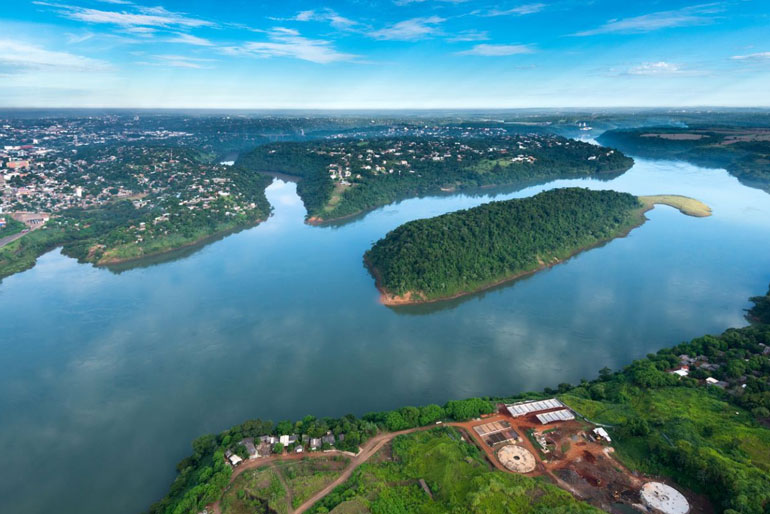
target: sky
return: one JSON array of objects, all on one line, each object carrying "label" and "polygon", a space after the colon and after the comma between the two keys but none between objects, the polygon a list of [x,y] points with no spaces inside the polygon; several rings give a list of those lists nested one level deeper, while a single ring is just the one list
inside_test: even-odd
[{"label": "sky", "polygon": [[259,0],[17,0],[0,2],[0,107],[69,107],[303,109],[385,109],[698,106],[770,106],[770,0],[730,0],[717,2],[569,0],[349,0],[268,2]]}]

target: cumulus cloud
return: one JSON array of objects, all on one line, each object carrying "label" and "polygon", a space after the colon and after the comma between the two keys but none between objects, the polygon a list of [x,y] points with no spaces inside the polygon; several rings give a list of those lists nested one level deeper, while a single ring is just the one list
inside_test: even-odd
[{"label": "cumulus cloud", "polygon": [[460,55],[497,56],[506,56],[531,53],[534,51],[529,45],[516,45],[494,44],[477,44],[473,48],[456,53]]},{"label": "cumulus cloud", "polygon": [[714,16],[723,10],[720,3],[713,3],[687,7],[676,10],[662,11],[634,17],[610,20],[598,28],[572,34],[576,36],[588,36],[612,33],[643,33],[668,28],[699,25],[704,25],[712,23]]},{"label": "cumulus cloud", "polygon": [[440,28],[437,26],[447,20],[446,19],[436,16],[414,18],[402,21],[385,28],[374,31],[369,34],[372,38],[383,40],[414,41],[437,35],[441,33]]},{"label": "cumulus cloud", "polygon": [[223,48],[224,52],[231,55],[251,55],[264,58],[279,57],[288,57],[323,64],[342,61],[354,60],[357,55],[341,52],[335,49],[330,41],[306,38],[297,31],[289,28],[278,27],[267,31],[269,41],[253,42],[248,42],[238,46]]},{"label": "cumulus cloud", "polygon": [[683,71],[678,64],[661,61],[656,62],[648,62],[632,67],[627,72],[632,75],[660,75],[681,73]]}]

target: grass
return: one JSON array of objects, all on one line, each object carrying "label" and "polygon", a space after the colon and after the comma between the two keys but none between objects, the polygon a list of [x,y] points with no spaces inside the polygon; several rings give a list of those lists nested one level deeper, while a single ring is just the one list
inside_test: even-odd
[{"label": "grass", "polygon": [[327,458],[314,458],[297,461],[289,461],[277,464],[277,468],[284,478],[292,493],[292,505],[295,509],[338,477],[349,463],[349,459]]},{"label": "grass", "polygon": [[[559,397],[563,402],[592,421],[614,426],[610,430],[618,456],[628,467],[650,473],[670,476],[687,487],[706,492],[694,481],[683,475],[679,468],[667,465],[650,458],[649,441],[653,440],[670,449],[683,447],[692,448],[693,453],[704,455],[718,455],[726,472],[758,477],[765,476],[764,483],[770,488],[770,453],[766,451],[770,444],[770,431],[756,424],[749,413],[719,398],[718,393],[702,388],[668,387],[651,390],[629,390],[623,403],[614,403],[592,400],[568,394]],[[641,419],[647,423],[651,432],[647,435],[632,435],[620,428],[631,419]]]},{"label": "grass", "polygon": [[639,199],[646,207],[651,208],[657,204],[667,205],[677,209],[684,214],[696,217],[707,217],[712,215],[711,208],[701,201],[688,197],[677,195],[651,195],[647,196],[640,196]]},{"label": "grass", "polygon": [[244,472],[238,476],[224,494],[221,504],[223,514],[256,514],[272,512],[283,514],[288,513],[287,495],[274,469],[264,467]]},{"label": "grass", "polygon": [[[575,500],[570,494],[538,479],[505,473],[492,469],[475,446],[461,440],[457,431],[449,427],[440,427],[428,431],[399,436],[392,442],[392,457],[362,465],[345,484],[339,487],[313,508],[315,512],[326,512],[419,513],[460,512],[476,513],[533,512],[597,512],[592,506]],[[419,485],[419,479],[425,480],[433,495],[432,501]],[[359,510],[346,511],[347,505]]]}]

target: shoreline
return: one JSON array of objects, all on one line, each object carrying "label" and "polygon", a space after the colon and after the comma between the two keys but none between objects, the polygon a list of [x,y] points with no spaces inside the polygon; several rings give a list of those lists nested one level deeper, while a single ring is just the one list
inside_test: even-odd
[{"label": "shoreline", "polygon": [[[640,227],[649,220],[645,215],[657,205],[667,205],[679,209],[682,214],[694,217],[706,217],[711,215],[710,208],[696,200],[679,195],[638,196],[642,206],[632,212],[633,222],[619,231],[617,235],[600,240],[590,245],[576,249],[563,258],[557,258],[549,263],[545,263],[533,269],[524,271],[487,283],[468,291],[462,291],[450,295],[427,299],[418,292],[408,291],[402,295],[394,295],[388,292],[381,284],[381,277],[379,272],[365,257],[364,262],[375,279],[375,285],[380,293],[379,301],[383,305],[390,307],[436,303],[459,298],[484,291],[495,287],[542,271],[564,262],[581,253],[605,244],[614,240],[625,237],[636,228]],[[666,201],[666,197],[676,197],[700,203],[709,210],[708,214],[695,213]]]},{"label": "shoreline", "polygon": [[[312,226],[325,226],[367,214],[377,209],[407,200],[413,199],[451,196],[457,194],[480,192],[491,189],[522,186],[514,191],[520,191],[532,186],[550,183],[556,180],[585,179],[595,179],[606,173],[613,175],[622,174],[634,167],[635,161],[630,167],[590,174],[581,177],[565,176],[534,178],[529,180],[473,186],[465,186],[461,185],[448,188],[441,186],[428,192],[420,194],[403,196],[386,203],[366,208],[347,215],[330,218],[326,218],[316,215],[306,217],[305,223]],[[301,178],[283,174],[298,182]]]},{"label": "shoreline", "polygon": [[235,227],[215,232],[179,246],[161,250],[135,257],[121,258],[112,258],[107,260],[101,259],[93,263],[95,266],[108,268],[111,266],[138,263],[146,259],[150,259],[164,256],[181,250],[185,250],[199,245],[204,246],[209,243],[227,236],[259,225],[267,220],[268,218],[257,220],[248,224]]}]

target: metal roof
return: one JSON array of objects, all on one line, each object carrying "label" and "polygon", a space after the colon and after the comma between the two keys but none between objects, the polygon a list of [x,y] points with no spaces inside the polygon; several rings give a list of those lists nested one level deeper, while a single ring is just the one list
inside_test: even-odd
[{"label": "metal roof", "polygon": [[563,403],[554,398],[546,399],[546,400],[521,402],[505,406],[513,417],[520,417],[532,413],[557,408],[566,407]]},{"label": "metal roof", "polygon": [[567,408],[559,410],[536,415],[537,419],[543,424],[547,424],[552,422],[561,421],[567,421],[575,419],[574,414]]}]

